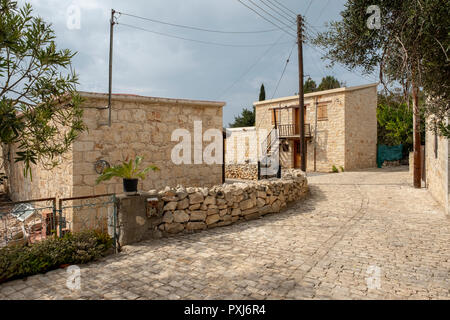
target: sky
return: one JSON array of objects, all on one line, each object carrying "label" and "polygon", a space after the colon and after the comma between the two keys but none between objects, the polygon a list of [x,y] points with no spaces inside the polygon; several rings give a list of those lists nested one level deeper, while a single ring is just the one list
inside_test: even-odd
[{"label": "sky", "polygon": [[[142,0],[124,1],[102,0],[27,0],[33,7],[34,13],[53,25],[56,35],[56,43],[59,48],[67,48],[78,53],[73,59],[72,65],[79,77],[78,91],[108,92],[109,36],[111,9],[124,13],[119,15],[114,30],[113,77],[113,93],[124,93],[158,97],[224,101],[223,123],[226,128],[244,108],[251,108],[254,101],[258,101],[260,85],[264,82],[267,99],[293,95],[298,92],[298,60],[296,42],[295,31],[285,27],[287,32],[278,29],[236,0]],[[345,0],[279,0],[286,8],[304,15],[310,30],[314,32],[326,30],[325,23],[340,18],[339,14],[344,8]],[[304,73],[319,84],[322,77],[332,75],[349,86],[378,82],[375,76],[362,76],[361,72],[350,72],[339,65],[329,69],[320,52],[305,44],[304,51]],[[253,31],[272,30],[264,33],[224,34],[178,28],[125,15],[125,13],[155,20],[207,29],[227,31]],[[231,46],[213,45],[174,38],[148,32],[143,29],[200,41],[226,44]],[[265,0],[241,0],[259,11],[250,1],[271,12],[264,5]],[[274,14],[278,19],[289,24],[286,19]],[[284,27],[280,22],[269,16],[270,20]],[[18,0],[19,5],[24,5],[24,1]],[[291,19],[295,30],[295,18]],[[290,55],[289,62],[286,66],[286,61]],[[281,76],[285,66],[285,74]]]}]

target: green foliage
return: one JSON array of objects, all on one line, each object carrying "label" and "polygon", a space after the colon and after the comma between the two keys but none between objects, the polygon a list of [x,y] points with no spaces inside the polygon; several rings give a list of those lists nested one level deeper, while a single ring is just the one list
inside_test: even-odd
[{"label": "green foliage", "polygon": [[91,230],[73,234],[69,233],[61,238],[50,238],[28,245],[23,245],[7,246],[0,249],[0,283],[5,281],[40,273],[44,273],[65,264],[83,264],[97,259],[105,255],[108,250],[112,247],[113,241],[107,234]]},{"label": "green foliage", "polygon": [[[24,162],[24,175],[31,174],[31,164],[40,163],[49,170],[59,163],[59,156],[67,151],[80,132],[86,129],[82,121],[81,97],[76,93],[75,86],[78,82],[78,78],[71,68],[71,60],[75,54],[68,49],[58,50],[55,43],[55,34],[50,25],[38,17],[32,16],[32,7],[26,3],[22,8],[18,8],[17,3],[10,0],[0,0],[0,142],[8,145],[17,144],[17,152],[13,155],[15,162]],[[62,74],[62,70],[67,70],[68,74]]]},{"label": "green foliage", "polygon": [[139,167],[143,159],[142,157],[138,156],[133,160],[126,160],[122,162],[122,164],[114,166],[110,168],[105,169],[103,173],[97,178],[96,182],[97,184],[103,181],[107,181],[114,177],[117,177],[127,179],[144,179],[150,170],[156,171],[160,169],[153,165],[151,165],[141,170]]},{"label": "green foliage", "polygon": [[266,94],[264,84],[262,84],[260,89],[259,100],[260,101],[264,101],[266,98]]},{"label": "green foliage", "polygon": [[332,172],[334,173],[338,173],[339,172],[338,168],[334,165],[332,167]]},{"label": "green foliage", "polygon": [[341,166],[340,167],[341,172],[345,172],[344,168],[345,167]]},{"label": "green foliage", "polygon": [[245,108],[244,108],[240,116],[235,117],[234,122],[228,125],[232,128],[244,127],[248,127],[255,126],[255,110],[251,111]]},{"label": "green foliage", "polygon": [[323,78],[322,78],[321,82],[318,87],[316,83],[316,82],[309,77],[308,78],[305,82],[304,85],[304,92],[305,94],[313,92],[328,90],[332,89],[339,88],[344,84],[340,82],[334,77],[332,76],[327,76]]},{"label": "green foliage", "polygon": [[[378,130],[378,144],[393,146],[403,144],[405,153],[409,152],[413,150],[413,113],[412,108],[402,101],[401,97],[397,96],[389,96],[379,95],[378,100],[377,114]],[[422,142],[424,142],[425,132],[425,124],[423,115],[421,118],[421,134]]]},{"label": "green foliage", "polygon": [[316,82],[309,77],[308,78],[304,84],[304,94],[305,94],[317,91],[317,86]]},{"label": "green foliage", "polygon": [[[347,1],[345,8],[341,13],[341,20],[332,22],[328,31],[319,34],[313,42],[317,45],[322,46],[326,51],[324,57],[331,61],[331,65],[341,63],[351,69],[362,68],[363,72],[369,74],[376,72],[380,74],[380,80],[387,90],[398,85],[403,88],[405,101],[412,95],[416,94],[421,87],[430,98],[422,107],[427,113],[436,116],[440,128],[447,127],[446,120],[449,114],[450,102],[450,34],[449,30],[450,8],[450,0],[417,0],[413,1],[395,0],[388,1],[378,0],[360,0],[358,1]],[[368,29],[367,22],[369,15],[365,12],[370,5],[377,5],[381,11],[381,29]],[[441,134],[449,134],[450,130],[441,130]]]},{"label": "green foliage", "polygon": [[324,78],[322,78],[322,80],[317,89],[317,91],[322,91],[329,90],[333,89],[340,88],[342,84],[336,78],[332,76],[327,76]]}]

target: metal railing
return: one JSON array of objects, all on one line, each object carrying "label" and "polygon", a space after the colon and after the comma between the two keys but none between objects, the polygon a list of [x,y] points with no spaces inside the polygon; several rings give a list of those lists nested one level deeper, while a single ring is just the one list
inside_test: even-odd
[{"label": "metal railing", "polygon": [[[299,137],[300,134],[298,125],[294,124],[280,124],[277,126],[279,131],[279,136],[280,138],[289,137]],[[305,124],[305,137],[309,138],[312,136],[311,133],[311,128],[310,124]]]},{"label": "metal railing", "polygon": [[107,233],[112,237],[115,250],[117,251],[117,206],[115,194],[105,194],[101,195],[65,198],[57,200],[56,198],[49,198],[6,203],[0,206],[0,247],[11,244],[19,244],[32,243],[53,236],[61,237],[68,232],[78,232],[86,230],[96,230],[102,232]]}]

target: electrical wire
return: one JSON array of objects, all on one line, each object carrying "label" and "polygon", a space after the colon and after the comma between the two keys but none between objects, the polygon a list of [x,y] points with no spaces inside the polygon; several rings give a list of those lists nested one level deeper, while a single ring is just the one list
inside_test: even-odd
[{"label": "electrical wire", "polygon": [[304,15],[305,17],[309,9],[310,8],[313,1],[314,0],[310,0],[309,4],[305,11]]},{"label": "electrical wire", "polygon": [[[362,75],[359,74],[349,68],[345,66],[341,63],[337,62],[335,65],[361,78],[372,82],[373,81],[377,82],[379,81],[374,78],[369,78],[368,76]],[[317,52],[323,56],[326,56],[326,53],[319,48],[316,47],[307,43],[305,43],[307,46]]]},{"label": "electrical wire", "polygon": [[270,5],[263,0],[259,0],[259,1],[271,10],[281,17],[285,19],[291,23],[297,19],[291,16],[286,15],[285,13],[281,11],[280,12],[278,8],[276,8],[271,2]]},{"label": "electrical wire", "polygon": [[[273,94],[271,98],[271,100],[273,99],[284,76],[291,57],[294,49],[296,45],[296,43],[295,43],[290,52],[285,64],[280,78],[275,89]],[[263,115],[259,123],[255,124],[256,130],[256,132],[259,128],[261,124],[262,118],[263,120],[267,112],[268,108],[265,108]]]},{"label": "electrical wire", "polygon": [[279,19],[275,17],[275,16],[268,12],[264,9],[251,0],[247,0],[265,13],[273,18],[287,27],[296,32],[296,30],[294,29],[289,25],[285,23]]},{"label": "electrical wire", "polygon": [[284,13],[288,16],[292,18],[297,19],[297,14],[293,14],[286,10],[284,8],[273,2],[271,1],[273,0],[265,0],[268,2],[273,6],[277,8],[279,10]]},{"label": "electrical wire", "polygon": [[245,6],[254,12],[262,18],[268,22],[275,26],[279,29],[282,30],[289,35],[294,38],[296,38],[295,36],[290,33],[289,32],[278,25],[265,17],[266,16],[261,15],[258,11],[249,6],[240,0],[236,0],[239,2],[243,5]]},{"label": "electrical wire", "polygon": [[294,14],[296,17],[297,15],[297,13],[296,13],[292,10],[287,7],[283,4],[276,0],[272,0],[277,3],[281,6],[285,8],[287,10]]},{"label": "electrical wire", "polygon": [[290,53],[283,70],[280,78],[275,89],[271,99],[272,100],[276,94],[277,91],[286,71],[287,67],[288,63],[289,64],[291,56],[292,56],[293,50],[294,49],[296,44],[293,46]]},{"label": "electrical wire", "polygon": [[279,28],[266,30],[246,31],[231,31],[217,30],[198,27],[176,24],[159,20],[138,16],[137,15],[120,12],[117,12],[118,14],[135,18],[152,22],[171,26],[181,28],[193,30],[213,33],[230,34],[250,34],[267,33],[277,31],[279,30]]},{"label": "electrical wire", "polygon": [[220,96],[218,96],[217,100],[221,98],[223,96],[232,88],[246,76],[262,59],[276,46],[283,37],[284,35],[284,33],[283,32],[276,42],[263,53],[243,74],[235,81],[228,87],[222,92]]},{"label": "electrical wire", "polygon": [[314,20],[317,21],[319,21],[319,19],[322,15],[325,10],[325,8],[327,8],[330,1],[331,0],[327,0],[327,1],[324,6],[321,10],[318,17]]},{"label": "electrical wire", "polygon": [[[246,44],[248,45],[240,44],[233,44],[214,42],[200,40],[182,37],[175,35],[159,32],[131,25],[125,23],[121,23],[117,22],[118,25],[120,25],[139,30],[151,33],[162,36],[188,41],[204,44],[211,45],[227,47],[264,47],[271,46],[274,44]],[[291,43],[289,42],[284,42],[287,43]]]}]

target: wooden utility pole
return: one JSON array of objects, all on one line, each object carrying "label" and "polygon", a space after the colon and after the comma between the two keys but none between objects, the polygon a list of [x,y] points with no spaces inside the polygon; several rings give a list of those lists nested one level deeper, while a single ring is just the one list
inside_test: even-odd
[{"label": "wooden utility pole", "polygon": [[297,19],[297,33],[298,51],[299,73],[299,124],[300,142],[301,164],[301,170],[306,172],[306,142],[305,135],[304,102],[303,75],[303,25],[302,16],[298,14]]},{"label": "wooden utility pole", "polygon": [[113,34],[115,21],[114,20],[115,10],[113,9],[111,10],[110,31],[110,41],[109,62],[109,84],[108,105],[108,112],[109,110],[108,117],[108,125],[111,126],[111,107],[112,101],[111,103],[112,97],[112,68],[113,48]]},{"label": "wooden utility pole", "polygon": [[414,158],[413,179],[413,183],[415,188],[421,188],[422,172],[421,168],[422,164],[421,147],[420,124],[420,120],[419,105],[418,95],[419,91],[417,87],[413,84],[412,88],[413,104],[413,111],[414,145]]}]

